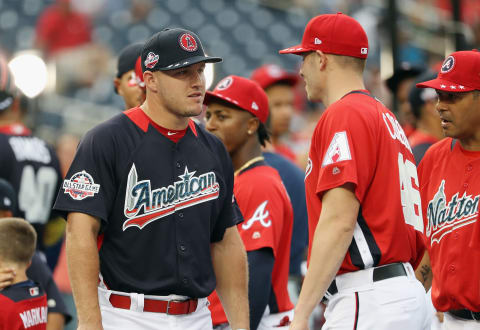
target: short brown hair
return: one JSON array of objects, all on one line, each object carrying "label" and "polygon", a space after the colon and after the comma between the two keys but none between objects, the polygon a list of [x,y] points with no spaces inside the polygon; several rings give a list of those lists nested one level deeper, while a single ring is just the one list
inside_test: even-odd
[{"label": "short brown hair", "polygon": [[366,63],[366,59],[340,55],[330,54],[326,54],[333,57],[334,57],[338,64],[339,64],[343,67],[347,67],[356,71],[360,73],[363,73]]},{"label": "short brown hair", "polygon": [[25,220],[20,218],[5,218],[0,220],[0,259],[5,262],[10,262],[27,265],[30,262],[35,252],[37,236],[36,232],[32,225]]}]

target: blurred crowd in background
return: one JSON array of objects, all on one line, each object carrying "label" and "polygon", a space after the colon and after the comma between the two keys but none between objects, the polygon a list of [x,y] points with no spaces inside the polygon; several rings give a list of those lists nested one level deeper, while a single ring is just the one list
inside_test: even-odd
[{"label": "blurred crowd in background", "polygon": [[[438,71],[445,55],[453,51],[480,47],[480,0],[199,0],[198,0],[0,0],[0,53],[9,60],[19,86],[25,95],[22,103],[26,113],[26,122],[35,134],[53,144],[56,148],[64,176],[69,166],[80,138],[91,127],[125,109],[123,99],[115,93],[113,83],[116,72],[118,53],[129,44],[143,41],[164,27],[181,27],[197,32],[208,54],[223,57],[223,62],[213,68],[207,80],[211,89],[222,78],[230,74],[249,77],[255,69],[266,64],[275,64],[291,73],[298,72],[300,58],[296,56],[279,56],[278,50],[299,43],[306,23],[314,16],[326,13],[343,12],[357,19],[363,26],[369,37],[370,49],[365,76],[367,87],[372,93],[396,113],[407,134],[428,125],[419,121],[423,115],[418,108],[433,101],[436,96],[411,93],[412,84],[421,74]],[[295,97],[290,103],[282,104],[271,127],[274,145],[304,171],[312,132],[323,109],[323,105],[307,102],[301,78],[295,89]],[[49,265],[55,270],[55,280],[73,308],[65,261],[62,250],[58,263]],[[47,241],[57,253],[62,247],[62,226],[58,225],[49,229]],[[428,134],[437,138],[442,133],[434,128]]]}]

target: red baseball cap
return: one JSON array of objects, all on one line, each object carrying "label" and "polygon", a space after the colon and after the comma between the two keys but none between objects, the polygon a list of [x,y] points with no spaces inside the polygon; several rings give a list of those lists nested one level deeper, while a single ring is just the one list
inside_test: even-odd
[{"label": "red baseball cap", "polygon": [[229,75],[220,81],[212,92],[207,91],[204,100],[204,104],[207,105],[213,102],[215,98],[220,99],[251,113],[263,123],[265,123],[268,117],[269,113],[268,98],[265,92],[258,83],[249,79],[233,75]]},{"label": "red baseball cap", "polygon": [[325,53],[361,58],[367,58],[368,54],[368,39],[366,33],[360,24],[354,19],[341,13],[335,14],[326,14],[317,16],[310,20],[305,29],[301,44],[279,51],[280,54],[293,54],[300,55],[301,53],[319,50]]},{"label": "red baseball cap", "polygon": [[143,75],[141,63],[141,56],[139,56],[136,61],[135,66],[135,75],[137,84],[140,88],[144,89],[146,88],[145,83],[143,77]]},{"label": "red baseball cap", "polygon": [[280,82],[284,82],[292,86],[296,85],[299,79],[297,75],[288,72],[279,66],[274,64],[269,64],[261,66],[252,72],[251,79],[256,82],[264,89],[265,89],[272,85]]},{"label": "red baseball cap", "polygon": [[474,90],[480,90],[480,53],[477,49],[470,51],[462,51],[454,52],[445,59],[437,76],[435,79],[415,84],[419,88],[433,88],[439,90],[451,92],[466,92]]}]

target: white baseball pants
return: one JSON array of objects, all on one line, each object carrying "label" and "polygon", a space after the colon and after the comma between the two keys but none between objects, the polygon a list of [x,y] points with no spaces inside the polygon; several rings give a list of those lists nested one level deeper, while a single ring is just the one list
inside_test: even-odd
[{"label": "white baseball pants", "polygon": [[[202,298],[198,300],[198,305],[196,311],[190,314],[182,315],[170,315],[163,313],[143,312],[142,303],[144,296],[140,294],[132,293],[128,294],[104,289],[99,287],[98,292],[102,319],[102,323],[104,330],[153,330],[161,329],[182,330],[186,329],[197,330],[212,330],[212,321],[210,312],[208,308],[208,302],[207,298]],[[113,307],[109,300],[110,295],[112,292],[123,295],[129,295],[132,302],[130,310]],[[171,295],[169,296],[147,296],[148,299],[171,300],[183,300],[189,298],[181,296]]]},{"label": "white baseball pants", "polygon": [[379,281],[373,283],[373,268],[340,275],[336,277],[336,284],[339,291],[329,299],[325,312],[326,322],[321,330],[345,329],[352,330],[370,330],[374,329],[385,330],[426,330],[430,328],[425,291],[423,286],[415,277],[413,269],[409,263],[404,264],[407,276],[399,276]]}]

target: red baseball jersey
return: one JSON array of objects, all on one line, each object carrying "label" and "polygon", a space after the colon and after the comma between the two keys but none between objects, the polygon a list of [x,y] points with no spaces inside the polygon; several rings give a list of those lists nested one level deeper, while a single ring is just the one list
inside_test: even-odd
[{"label": "red baseball jersey", "polygon": [[380,102],[365,91],[355,91],[348,94],[330,106],[321,117],[315,129],[312,139],[305,179],[310,241],[309,258],[311,251],[312,241],[322,208],[322,194],[329,190],[349,182],[355,184],[355,195],[361,205],[351,244],[339,270],[339,274],[396,262],[410,262],[415,268],[423,255],[424,245],[421,233],[423,228],[420,197],[415,162],[406,135],[392,113]]},{"label": "red baseball jersey", "polygon": [[[418,172],[419,176],[422,201],[426,244],[430,255],[432,270],[434,275],[432,287],[432,301],[437,310],[442,311],[466,308],[480,313],[480,267],[478,263],[480,256],[478,228],[480,189],[480,152],[470,152],[463,149],[457,141],[450,138],[446,138],[435,144],[427,151],[419,166]],[[476,243],[472,248],[472,241]]]},{"label": "red baseball jersey", "polygon": [[[234,180],[234,194],[245,221],[237,227],[247,251],[252,251],[264,248],[272,248],[275,260],[272,272],[272,289],[269,301],[269,309],[272,314],[290,310],[294,307],[289,297],[287,288],[291,239],[293,222],[293,211],[290,200],[279,175],[275,169],[262,162],[255,165],[242,172]],[[214,325],[226,323],[227,319],[215,290],[209,297],[212,319]]]},{"label": "red baseball jersey", "polygon": [[48,308],[46,295],[39,285],[29,280],[27,281],[18,283],[8,287],[0,291],[0,330],[21,330],[25,329],[32,330],[46,330]]}]

